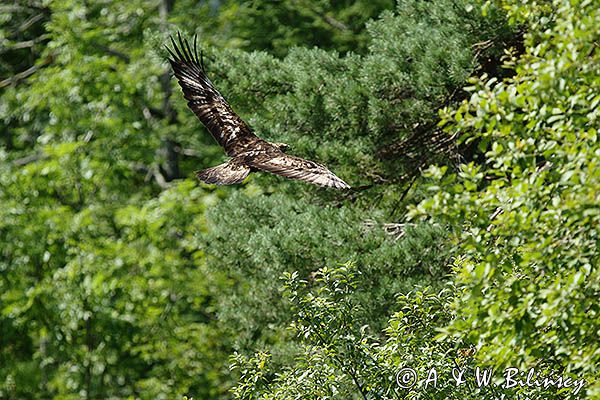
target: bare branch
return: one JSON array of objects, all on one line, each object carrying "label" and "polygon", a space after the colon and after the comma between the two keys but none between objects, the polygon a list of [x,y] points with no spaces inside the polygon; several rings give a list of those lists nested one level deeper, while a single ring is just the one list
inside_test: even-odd
[{"label": "bare branch", "polygon": [[200,158],[200,153],[197,151],[193,149],[183,148],[180,146],[175,146],[173,150],[177,153],[188,157]]},{"label": "bare branch", "polygon": [[0,52],[5,53],[5,52],[20,49],[26,48],[30,48],[34,46],[38,40],[26,40],[28,41],[24,41],[15,43],[10,47],[7,46],[0,50]]},{"label": "bare branch", "polygon": [[41,159],[45,158],[45,155],[41,153],[36,153],[17,159],[13,160],[12,163],[14,166],[18,166],[18,167],[27,165],[28,164],[35,162]]},{"label": "bare branch", "polygon": [[16,31],[18,32],[22,32],[27,30],[28,29],[33,25],[43,19],[43,18],[47,16],[43,13],[39,13],[31,17],[27,20],[22,23],[17,29]]},{"label": "bare branch", "polygon": [[161,173],[158,167],[149,167],[140,163],[134,163],[132,166],[133,171],[142,172],[146,173],[145,181],[151,180],[149,179],[153,177],[157,184],[161,189],[166,190],[172,186],[169,184]]},{"label": "bare branch", "polygon": [[12,84],[16,84],[32,75],[37,71],[43,67],[46,66],[52,62],[54,58],[53,55],[49,55],[39,64],[33,66],[24,71],[20,72],[13,76],[0,81],[0,88],[3,88]]},{"label": "bare branch", "polygon": [[350,28],[340,21],[329,15],[324,15],[320,14],[325,21],[331,26],[340,30],[345,31],[350,31]]}]

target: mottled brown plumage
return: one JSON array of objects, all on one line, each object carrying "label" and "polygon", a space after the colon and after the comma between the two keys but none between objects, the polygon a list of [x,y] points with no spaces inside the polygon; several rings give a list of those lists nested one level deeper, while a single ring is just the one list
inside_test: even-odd
[{"label": "mottled brown plumage", "polygon": [[351,187],[325,167],[314,162],[285,154],[284,152],[287,145],[270,143],[256,136],[250,128],[232,109],[206,76],[202,58],[198,57],[195,40],[193,52],[188,42],[178,35],[179,47],[172,37],[173,50],[167,48],[171,56],[169,60],[190,108],[231,158],[228,162],[196,173],[198,178],[204,182],[222,185],[240,183],[253,171],[270,172],[287,178],[302,180],[322,186],[343,189]]}]

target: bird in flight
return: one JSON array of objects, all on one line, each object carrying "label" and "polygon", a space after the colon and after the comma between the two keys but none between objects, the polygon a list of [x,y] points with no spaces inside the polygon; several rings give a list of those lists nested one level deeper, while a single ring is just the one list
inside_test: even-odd
[{"label": "bird in flight", "polygon": [[282,143],[270,143],[256,136],[250,128],[232,109],[205,74],[203,59],[198,56],[195,37],[193,51],[187,40],[183,40],[178,33],[179,46],[171,36],[173,50],[166,48],[170,55],[169,61],[181,87],[188,105],[231,159],[227,162],[195,173],[201,181],[211,184],[224,185],[240,183],[252,172],[259,171],[268,172],[288,178],[306,181],[317,185],[339,189],[350,189],[349,185],[335,175],[324,166],[314,162],[286,154],[287,145]]}]

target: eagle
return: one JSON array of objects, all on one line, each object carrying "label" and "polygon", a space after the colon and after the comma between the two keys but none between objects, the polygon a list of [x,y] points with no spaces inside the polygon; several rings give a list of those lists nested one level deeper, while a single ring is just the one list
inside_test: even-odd
[{"label": "eagle", "polygon": [[183,40],[178,32],[178,43],[171,36],[172,50],[165,45],[170,56],[168,60],[172,68],[190,108],[230,158],[227,162],[207,169],[195,172],[200,181],[211,184],[226,185],[241,183],[252,172],[260,171],[273,173],[287,178],[301,180],[325,187],[349,190],[350,186],[321,164],[301,158],[286,154],[289,146],[283,143],[270,143],[256,136],[252,130],[235,112],[214,86],[206,74],[202,55],[198,56],[195,36],[194,39],[193,52],[187,39]]}]

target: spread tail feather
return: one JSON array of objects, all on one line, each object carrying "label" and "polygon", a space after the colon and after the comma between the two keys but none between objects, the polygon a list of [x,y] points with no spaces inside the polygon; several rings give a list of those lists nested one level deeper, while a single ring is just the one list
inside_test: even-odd
[{"label": "spread tail feather", "polygon": [[250,167],[233,159],[226,163],[200,171],[195,172],[198,179],[208,184],[227,185],[240,183],[247,177],[250,172]]}]

